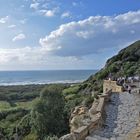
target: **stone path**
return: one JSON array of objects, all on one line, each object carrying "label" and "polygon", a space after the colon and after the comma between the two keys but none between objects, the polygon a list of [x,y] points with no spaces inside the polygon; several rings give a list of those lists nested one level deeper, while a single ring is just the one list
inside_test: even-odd
[{"label": "stone path", "polygon": [[108,103],[105,108],[106,116],[105,124],[104,127],[99,130],[94,131],[91,135],[86,138],[86,140],[123,140],[125,135],[129,132],[134,128],[135,128],[139,121],[140,103],[140,98],[138,94],[136,93],[128,94],[130,93],[124,92],[123,93],[117,94],[117,93],[112,95],[111,98],[111,102]]}]

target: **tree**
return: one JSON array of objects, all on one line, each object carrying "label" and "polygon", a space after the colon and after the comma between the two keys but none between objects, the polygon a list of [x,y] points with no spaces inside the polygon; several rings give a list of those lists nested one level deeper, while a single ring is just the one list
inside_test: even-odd
[{"label": "tree", "polygon": [[43,140],[45,136],[54,135],[60,136],[63,132],[65,127],[64,116],[64,109],[63,109],[65,104],[64,100],[61,94],[62,91],[60,87],[56,85],[51,85],[51,86],[44,88],[42,92],[41,93],[40,99],[37,101],[36,102],[31,112],[32,123],[32,127],[35,132],[36,132],[39,137],[40,140]]}]

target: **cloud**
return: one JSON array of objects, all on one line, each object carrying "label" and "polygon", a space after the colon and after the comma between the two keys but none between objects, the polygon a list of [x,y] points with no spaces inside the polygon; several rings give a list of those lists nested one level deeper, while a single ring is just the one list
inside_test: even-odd
[{"label": "cloud", "polygon": [[[17,69],[17,67],[20,69],[35,69],[39,68],[42,69],[46,69],[51,68],[49,69],[68,68],[66,69],[73,68],[87,68],[100,67],[105,61],[107,57],[113,54],[112,52],[115,52],[126,46],[132,42],[136,40],[140,39],[140,10],[138,11],[133,11],[115,16],[92,16],[86,19],[63,24],[49,34],[45,38],[40,38],[39,42],[40,42],[41,46],[37,47],[25,47],[13,48],[15,49],[9,48],[5,49],[0,47],[0,65],[1,65],[0,69]],[[13,38],[13,41],[16,41],[27,37],[21,33]]]},{"label": "cloud", "polygon": [[22,40],[26,38],[26,36],[22,33],[19,34],[12,39],[13,42],[20,40]]},{"label": "cloud", "polygon": [[51,10],[39,10],[38,12],[47,17],[51,17],[56,16],[54,15],[58,12],[58,8],[55,8]]},{"label": "cloud", "polygon": [[42,47],[51,53],[55,55],[62,56],[83,56],[91,54],[94,54],[102,52],[102,50],[112,49],[116,49],[121,46],[120,45],[124,47],[124,44],[140,39],[140,10],[136,11],[131,11],[127,13],[118,15],[116,16],[92,16],[84,20],[83,20],[76,22],[72,22],[65,24],[61,25],[58,29],[53,31],[48,35],[45,37],[40,39],[40,43]]},{"label": "cloud", "polygon": [[[92,63],[93,65],[93,60],[89,61],[91,60],[85,59],[87,60],[82,59],[78,59],[74,57],[66,57],[65,59],[62,57],[56,56],[52,56],[47,53],[42,47],[34,47],[26,46],[28,47],[20,48],[13,48],[15,49],[7,48],[9,49],[0,48],[0,66],[1,64],[0,70],[15,70],[32,69],[60,69],[66,68],[68,69],[72,68],[74,69],[76,64],[77,68],[81,68],[81,66],[91,66]],[[84,65],[81,64],[85,63],[84,64]]]},{"label": "cloud", "polygon": [[37,1],[36,3],[32,3],[30,6],[30,8],[35,9],[35,10],[38,9],[39,3]]},{"label": "cloud", "polygon": [[[23,64],[24,63],[31,63],[29,62],[33,63],[32,61],[35,61],[42,59],[42,55],[44,54],[41,48],[34,48],[27,46],[28,47],[19,48],[9,49],[11,48],[3,49],[5,48],[0,48],[0,64],[10,63],[8,62],[10,62],[11,64],[13,59],[15,63],[18,63],[19,62]],[[31,61],[28,60],[33,60]]]},{"label": "cloud", "polygon": [[9,24],[8,28],[15,28],[17,26],[14,24],[10,25]]},{"label": "cloud", "polygon": [[5,23],[8,21],[9,17],[10,16],[5,16],[7,17],[0,18],[0,23],[4,24]]},{"label": "cloud", "polygon": [[55,14],[58,14],[60,9],[61,8],[59,7],[63,5],[59,2],[51,0],[32,0],[32,3],[30,4],[30,8],[34,9],[35,13],[35,14],[39,14],[44,16],[47,17],[53,17],[57,15]]},{"label": "cloud", "polygon": [[49,17],[53,17],[55,15],[55,11],[53,10],[47,10],[45,14],[45,16]]},{"label": "cloud", "polygon": [[64,12],[61,16],[61,18],[67,18],[71,16],[70,12]]}]

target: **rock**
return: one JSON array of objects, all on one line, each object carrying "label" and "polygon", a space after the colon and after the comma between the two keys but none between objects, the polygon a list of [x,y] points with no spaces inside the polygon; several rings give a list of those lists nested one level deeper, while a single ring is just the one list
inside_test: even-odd
[{"label": "rock", "polygon": [[75,108],[72,114],[71,115],[70,124],[71,132],[75,132],[73,131],[84,125],[89,124],[87,123],[91,120],[90,119],[88,115],[88,108],[84,106],[79,106],[75,107]]},{"label": "rock", "polygon": [[89,114],[92,119],[92,117],[93,115],[97,113],[97,110],[96,109],[98,105],[99,101],[97,100],[93,102],[92,106],[89,110]]},{"label": "rock", "polygon": [[58,140],[76,140],[76,138],[74,134],[68,134],[66,135],[65,135]]}]

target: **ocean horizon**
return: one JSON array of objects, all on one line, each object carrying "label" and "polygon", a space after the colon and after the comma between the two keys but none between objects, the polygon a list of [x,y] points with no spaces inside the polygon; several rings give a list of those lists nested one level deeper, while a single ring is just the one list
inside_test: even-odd
[{"label": "ocean horizon", "polygon": [[60,83],[77,83],[82,82],[88,78],[89,78],[90,75],[94,74],[99,70],[23,70],[25,71],[21,70],[23,71],[0,71],[0,86],[17,85],[24,85],[39,84],[43,84]]}]

